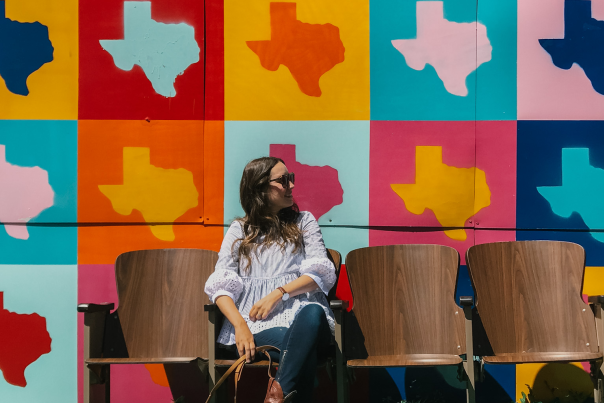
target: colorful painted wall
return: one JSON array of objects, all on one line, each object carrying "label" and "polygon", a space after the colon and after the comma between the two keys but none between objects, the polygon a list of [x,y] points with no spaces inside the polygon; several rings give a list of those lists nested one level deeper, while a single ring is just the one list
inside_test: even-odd
[{"label": "colorful painted wall", "polygon": [[[134,249],[186,247],[218,249],[226,226],[243,212],[238,203],[238,181],[247,161],[266,154],[281,157],[297,176],[295,198],[302,209],[311,211],[321,224],[327,246],[345,254],[354,248],[397,243],[434,243],[452,246],[463,256],[471,245],[494,241],[550,239],[578,242],[587,250],[585,293],[604,293],[604,33],[604,0],[440,0],[300,0],[296,2],[211,0],[94,1],[90,0],[0,0],[0,224],[0,400],[25,402],[81,402],[82,317],[75,312],[76,303],[117,301],[112,267],[118,254]],[[589,393],[592,386],[582,364],[569,365],[486,366],[486,378],[477,391],[484,402],[510,402],[530,385],[544,398],[563,395],[566,390]],[[360,403],[425,398],[463,401],[464,393],[453,369],[358,371],[353,395]],[[113,402],[167,403],[172,399],[162,366],[116,367],[111,374]],[[471,293],[467,270],[462,266],[458,294]],[[344,282],[339,289],[340,296],[349,295]],[[319,388],[334,388],[321,378]]]}]

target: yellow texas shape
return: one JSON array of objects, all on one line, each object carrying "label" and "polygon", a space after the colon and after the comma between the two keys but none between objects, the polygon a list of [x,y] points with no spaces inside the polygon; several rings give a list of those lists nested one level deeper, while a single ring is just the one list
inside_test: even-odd
[{"label": "yellow texas shape", "polygon": [[[444,227],[464,227],[465,221],[483,208],[489,206],[491,193],[487,184],[485,172],[477,168],[459,168],[446,165],[442,163],[442,146],[416,146],[416,184],[391,184],[391,188],[404,200],[406,208],[412,213],[420,215],[427,209],[432,210],[440,224]],[[468,237],[464,229],[444,231],[446,235],[453,239],[463,241]]]},{"label": "yellow texas shape", "polygon": [[[145,222],[160,223],[172,223],[190,209],[198,205],[198,193],[193,180],[193,174],[189,171],[182,168],[176,169],[164,169],[150,165],[150,148],[134,147],[123,147],[123,185],[99,185],[99,190],[111,201],[113,209],[118,213],[124,215],[130,215],[134,208],[142,213]],[[175,237],[172,225],[152,225],[150,228],[154,236],[165,241],[173,241]]]}]

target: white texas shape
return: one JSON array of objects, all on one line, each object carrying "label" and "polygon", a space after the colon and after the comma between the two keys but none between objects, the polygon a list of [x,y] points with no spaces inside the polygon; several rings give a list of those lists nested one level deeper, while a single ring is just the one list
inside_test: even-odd
[{"label": "white texas shape", "polygon": [[[0,223],[25,223],[38,215],[44,210],[52,206],[54,202],[54,192],[49,183],[48,172],[40,167],[23,167],[7,163],[5,156],[5,145],[0,145]],[[26,225],[4,225],[8,235],[14,238],[26,240],[30,237]]]},{"label": "white texas shape", "polygon": [[469,94],[466,85],[466,77],[480,65],[491,60],[492,47],[487,36],[486,26],[477,22],[467,23],[456,23],[444,19],[443,6],[443,1],[417,1],[416,6],[417,34],[415,39],[405,39],[391,40],[392,44],[404,57],[409,67],[416,70],[423,70],[426,64],[432,65],[449,93],[459,96],[465,96]]},{"label": "white texas shape", "polygon": [[199,61],[200,49],[195,39],[195,31],[193,27],[184,23],[172,24],[165,24],[154,21],[151,17],[151,1],[125,1],[124,6],[124,40],[100,40],[100,44],[104,50],[111,54],[117,67],[123,70],[130,71],[136,63],[141,67],[157,93],[166,97],[173,97],[177,95],[174,85],[177,75],[182,75],[189,66]]}]

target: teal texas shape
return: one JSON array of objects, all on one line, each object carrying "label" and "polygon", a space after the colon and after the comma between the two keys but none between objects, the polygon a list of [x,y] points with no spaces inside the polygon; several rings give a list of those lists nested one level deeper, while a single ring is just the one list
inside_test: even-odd
[{"label": "teal texas shape", "polygon": [[124,6],[124,40],[100,40],[101,47],[112,55],[117,68],[128,71],[136,64],[140,66],[151,83],[155,92],[166,97],[174,97],[176,93],[174,83],[178,75],[182,74],[190,65],[199,61],[200,48],[195,40],[195,33],[194,28],[184,23],[174,24],[165,24],[154,21],[151,17],[151,1],[135,2],[125,1]]},{"label": "teal texas shape", "polygon": [[[564,218],[570,217],[573,212],[577,212],[590,229],[604,229],[604,214],[602,214],[602,205],[604,198],[604,169],[597,168],[590,165],[588,148],[562,148],[562,186],[545,186],[537,188],[538,192],[549,202],[554,213]],[[591,236],[600,242],[604,242],[604,233],[592,231]]]}]

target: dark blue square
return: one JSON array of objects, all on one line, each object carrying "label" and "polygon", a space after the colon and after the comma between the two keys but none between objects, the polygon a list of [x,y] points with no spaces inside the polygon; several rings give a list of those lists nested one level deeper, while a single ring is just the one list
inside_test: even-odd
[{"label": "dark blue square", "polygon": [[[604,121],[518,121],[517,152],[517,240],[560,240],[578,243],[586,249],[587,265],[595,266],[604,264],[604,243],[597,240],[590,234],[590,230],[600,231],[604,228],[589,228],[579,213],[573,212],[567,219],[553,212],[549,202],[536,189],[542,186],[562,186],[562,148],[589,148],[589,163],[592,167],[604,169]],[[592,185],[602,187],[604,183]]]}]

